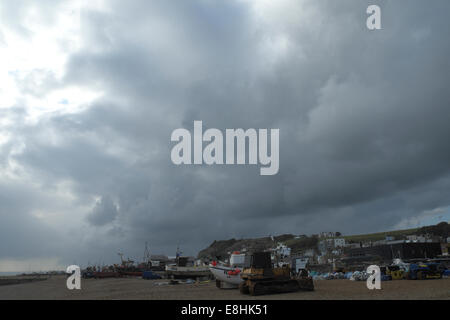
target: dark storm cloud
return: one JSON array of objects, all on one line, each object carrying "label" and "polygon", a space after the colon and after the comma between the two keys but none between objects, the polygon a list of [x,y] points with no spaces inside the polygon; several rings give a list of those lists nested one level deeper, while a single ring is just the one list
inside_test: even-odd
[{"label": "dark storm cloud", "polygon": [[[166,1],[110,1],[108,11],[81,11],[82,33],[86,45],[68,58],[66,74],[60,83],[46,83],[50,86],[81,85],[102,91],[104,95],[83,112],[47,116],[35,124],[24,124],[10,129],[16,143],[24,142],[23,150],[10,156],[42,183],[50,186],[69,179],[76,203],[87,207],[87,227],[98,231],[84,238],[83,259],[95,259],[99,252],[112,252],[104,259],[112,259],[118,249],[139,257],[144,240],[150,242],[152,250],[173,253],[178,243],[192,254],[216,239],[248,237],[289,232],[300,234],[331,230],[352,233],[383,230],[408,223],[409,219],[427,210],[450,205],[448,198],[450,149],[446,140],[450,133],[450,94],[448,90],[450,45],[446,38],[450,23],[446,16],[450,5],[447,1],[411,1],[407,3],[381,1],[383,30],[370,33],[365,27],[367,1],[307,1],[273,5],[274,9],[259,17],[250,3],[241,1],[170,3]],[[280,128],[280,171],[277,176],[261,177],[256,166],[234,167],[174,166],[170,160],[170,133],[181,126],[192,130],[193,120],[203,120],[204,126],[218,128]],[[32,82],[23,83],[23,90],[36,90]],[[92,200],[107,195],[97,204]]]}]

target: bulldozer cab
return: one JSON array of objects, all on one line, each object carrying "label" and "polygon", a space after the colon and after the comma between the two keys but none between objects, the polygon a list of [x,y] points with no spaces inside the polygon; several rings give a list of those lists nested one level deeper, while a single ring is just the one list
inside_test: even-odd
[{"label": "bulldozer cab", "polygon": [[269,252],[258,252],[256,253],[255,253],[251,256],[250,265],[251,268],[264,269],[268,268],[272,268],[272,266],[271,257]]},{"label": "bulldozer cab", "polygon": [[250,263],[250,268],[252,269],[261,270],[263,271],[263,275],[264,277],[268,277],[273,276],[273,271],[271,257],[270,252],[256,252],[251,256]]}]

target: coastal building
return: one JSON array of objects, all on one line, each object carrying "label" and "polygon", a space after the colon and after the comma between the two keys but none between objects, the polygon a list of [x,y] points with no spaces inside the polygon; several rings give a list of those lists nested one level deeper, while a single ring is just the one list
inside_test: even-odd
[{"label": "coastal building", "polygon": [[412,242],[426,242],[427,238],[426,240],[425,236],[412,235],[408,235],[407,237],[406,235],[406,239]]},{"label": "coastal building", "polygon": [[337,236],[337,233],[335,232],[321,232],[319,236],[321,238],[333,238]]},{"label": "coastal building", "polygon": [[345,239],[343,238],[337,238],[333,239],[334,241],[334,247],[337,248],[341,248],[345,247]]},{"label": "coastal building", "polygon": [[441,246],[439,242],[408,242],[399,240],[401,241],[392,241],[387,244],[383,245],[374,246],[350,249],[347,252],[347,258],[369,256],[378,258],[386,261],[390,261],[396,258],[405,259],[417,259],[434,258],[442,254]]},{"label": "coastal building", "polygon": [[345,239],[343,238],[330,238],[328,239],[324,239],[320,241],[319,240],[318,247],[319,251],[323,253],[330,251],[336,248],[341,248],[345,247]]},{"label": "coastal building", "polygon": [[345,247],[352,249],[361,248],[361,243],[359,242],[355,242],[357,243],[346,243]]},{"label": "coastal building", "polygon": [[290,256],[291,252],[291,248],[290,248],[285,245],[281,243],[279,243],[275,249],[274,251],[275,251],[277,255],[282,257],[286,257]]}]

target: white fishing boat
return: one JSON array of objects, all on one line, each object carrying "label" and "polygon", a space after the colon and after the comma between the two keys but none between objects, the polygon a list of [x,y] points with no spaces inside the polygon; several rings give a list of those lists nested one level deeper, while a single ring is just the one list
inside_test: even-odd
[{"label": "white fishing boat", "polygon": [[228,288],[237,288],[242,281],[240,273],[245,264],[245,254],[241,254],[238,252],[233,252],[230,257],[230,261],[229,265],[222,263],[218,263],[214,262],[210,264],[209,269],[214,276],[216,280],[216,286],[223,289]]}]

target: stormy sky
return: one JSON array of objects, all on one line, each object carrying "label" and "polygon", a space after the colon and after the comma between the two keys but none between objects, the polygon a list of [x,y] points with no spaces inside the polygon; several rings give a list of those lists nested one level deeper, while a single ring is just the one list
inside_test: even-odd
[{"label": "stormy sky", "polygon": [[[195,255],[214,240],[264,236],[283,233],[306,234],[331,231],[353,234],[413,227],[450,220],[450,76],[450,1],[348,0],[323,0],[61,1],[4,1],[0,1],[0,271],[48,269],[75,263],[118,263],[117,251],[135,259],[142,258],[146,240],[152,253],[174,255],[178,244],[185,254]],[[193,130],[193,120],[202,120],[204,128],[280,128],[280,172],[275,176],[260,176],[258,166],[175,166],[170,159],[172,131],[178,128]],[[378,4],[382,11],[382,30],[368,31],[366,9],[369,4]]]}]

